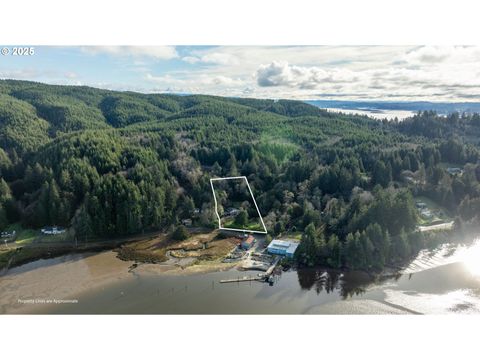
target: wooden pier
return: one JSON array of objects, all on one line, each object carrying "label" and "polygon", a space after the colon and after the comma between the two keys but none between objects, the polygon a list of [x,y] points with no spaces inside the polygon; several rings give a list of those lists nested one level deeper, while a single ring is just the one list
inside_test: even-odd
[{"label": "wooden pier", "polygon": [[220,283],[231,283],[238,282],[255,281],[265,281],[261,278],[255,277],[238,277],[240,278],[228,279],[224,280],[220,280]]},{"label": "wooden pier", "polygon": [[247,276],[230,279],[220,280],[220,283],[230,283],[251,281],[270,282],[271,280],[272,275],[280,259],[281,258],[277,258],[265,272],[257,277],[247,277]]},{"label": "wooden pier", "polygon": [[267,270],[264,274],[264,277],[267,278],[272,275],[273,272],[275,268],[280,260],[280,258],[277,258],[274,262]]}]

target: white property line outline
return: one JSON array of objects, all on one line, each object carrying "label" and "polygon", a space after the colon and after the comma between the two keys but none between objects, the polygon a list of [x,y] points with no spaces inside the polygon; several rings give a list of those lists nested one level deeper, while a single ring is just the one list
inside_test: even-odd
[{"label": "white property line outline", "polygon": [[[244,176],[237,176],[233,177],[211,178],[210,181],[213,195],[215,204],[215,212],[217,216],[220,230],[228,230],[246,232],[265,234],[267,234],[267,230],[255,199],[247,178]],[[248,188],[253,200],[254,204],[259,216],[261,222],[264,229],[264,231],[252,230],[245,229],[225,228],[221,226],[221,219],[218,212],[218,205],[213,184],[213,181],[230,180],[234,179],[244,179],[246,182]]]}]

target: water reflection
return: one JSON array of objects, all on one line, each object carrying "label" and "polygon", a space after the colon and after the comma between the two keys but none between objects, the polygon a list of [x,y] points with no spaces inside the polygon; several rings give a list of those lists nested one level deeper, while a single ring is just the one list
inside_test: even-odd
[{"label": "water reflection", "polygon": [[[322,268],[304,269],[293,269],[275,275],[275,281],[272,286],[256,281],[226,284],[219,284],[220,280],[242,276],[257,277],[257,271],[239,273],[236,269],[220,272],[186,275],[175,275],[157,274],[140,266],[132,272],[127,271],[129,264],[117,259],[114,254],[108,252],[71,261],[68,257],[60,259],[49,259],[47,265],[42,261],[21,268],[0,279],[0,312],[91,313],[223,314],[237,314],[366,313],[370,314],[411,313],[441,314],[446,313],[480,313],[480,240],[470,246],[454,244],[442,246],[438,249],[422,252],[401,275],[385,277],[373,276],[361,271],[339,271]],[[78,304],[36,309],[18,305],[17,298],[72,298],[79,298]],[[80,295],[77,291],[86,289]]]},{"label": "water reflection", "polygon": [[401,273],[408,274],[416,273],[441,266],[454,263],[462,263],[467,270],[473,275],[480,276],[480,238],[476,238],[461,244],[455,243],[449,243],[440,245],[434,249],[427,249],[420,251],[416,258]]},{"label": "water reflection", "polygon": [[305,268],[303,269],[297,269],[298,282],[301,288],[305,290],[314,290],[319,295],[323,290],[328,294],[334,292],[338,292],[343,299],[346,299],[353,296],[361,295],[365,292],[367,287],[372,284],[373,277],[364,272],[356,271],[352,271],[344,273],[336,270],[324,269],[320,268],[310,269]]},{"label": "water reflection", "polygon": [[474,276],[480,276],[480,239],[477,239],[471,247],[467,251],[462,254],[461,259],[462,262],[469,272]]},{"label": "water reflection", "polygon": [[[328,293],[338,292],[343,300],[363,294],[375,285],[399,283],[403,285],[412,286],[424,278],[429,277],[420,285],[418,290],[429,290],[433,292],[443,287],[436,283],[439,277],[443,286],[450,282],[450,277],[454,284],[466,282],[470,285],[471,280],[468,273],[474,278],[480,278],[480,239],[476,239],[470,244],[444,244],[433,250],[425,250],[419,253],[418,257],[413,261],[409,265],[405,270],[394,275],[377,278],[361,271],[350,271],[344,272],[322,268],[309,268],[297,269],[298,282],[302,290],[313,290],[318,294],[324,292]],[[464,270],[456,267],[446,266],[455,263],[460,263],[467,272],[467,277]],[[418,274],[422,272],[422,276],[414,280],[412,278],[414,274]],[[429,276],[431,269],[437,269],[433,276]],[[439,272],[443,275],[438,277]],[[430,289],[433,285],[434,289]]]}]

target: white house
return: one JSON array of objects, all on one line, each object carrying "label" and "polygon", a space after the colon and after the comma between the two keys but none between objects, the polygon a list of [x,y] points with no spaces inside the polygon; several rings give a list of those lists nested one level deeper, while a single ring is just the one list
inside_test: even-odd
[{"label": "white house", "polygon": [[41,233],[47,235],[55,235],[65,233],[65,229],[60,227],[52,226],[54,227],[46,227],[41,229]]}]

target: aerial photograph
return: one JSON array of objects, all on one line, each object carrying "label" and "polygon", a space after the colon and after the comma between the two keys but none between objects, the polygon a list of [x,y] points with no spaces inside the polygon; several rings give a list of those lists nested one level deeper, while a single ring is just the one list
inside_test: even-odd
[{"label": "aerial photograph", "polygon": [[0,355],[5,360],[141,360],[145,359],[246,360],[347,359],[364,360],[478,360],[478,327],[480,315],[480,43],[478,35],[480,4],[467,0],[361,0],[316,1],[304,0],[245,0],[238,2],[216,0],[104,1],[19,0],[2,2],[0,26]]},{"label": "aerial photograph", "polygon": [[480,314],[480,46],[2,46],[0,62],[0,314]]}]

